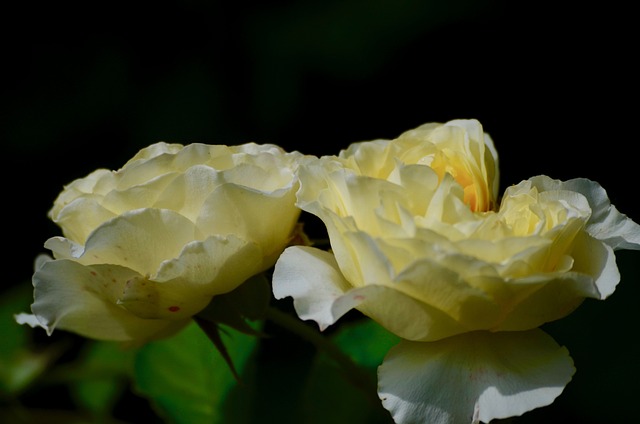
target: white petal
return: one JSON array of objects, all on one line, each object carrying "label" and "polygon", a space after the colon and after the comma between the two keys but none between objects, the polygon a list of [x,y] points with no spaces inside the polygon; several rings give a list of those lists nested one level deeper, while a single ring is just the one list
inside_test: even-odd
[{"label": "white petal", "polygon": [[334,302],[348,291],[350,286],[341,273],[333,255],[320,249],[303,246],[294,246],[286,249],[276,263],[273,275],[273,293],[276,299],[281,299],[289,296],[293,297],[296,311],[299,317],[304,320],[315,320],[322,330],[334,323],[351,308],[334,310]]},{"label": "white petal", "polygon": [[437,339],[466,331],[465,327],[451,317],[441,311],[389,286],[377,285],[370,285],[354,288],[345,280],[332,254],[315,248],[300,246],[294,246],[286,249],[276,264],[273,276],[273,294],[278,299],[290,296],[294,298],[294,306],[299,317],[304,320],[312,320],[318,323],[320,330],[326,329],[351,309],[356,308],[373,319],[388,330],[402,338],[414,340]]},{"label": "white petal", "polygon": [[[139,339],[151,339],[164,332],[183,327],[189,320],[176,321],[143,319],[136,316],[115,304],[116,298],[126,281],[139,275],[133,271],[114,265],[102,265],[84,266],[74,261],[63,259],[42,263],[33,276],[34,292],[35,301],[32,306],[32,310],[40,325],[50,334],[57,328],[74,332],[86,337],[103,340],[129,341]],[[33,320],[22,317],[27,324]]]},{"label": "white petal", "polygon": [[589,295],[585,293],[588,297],[593,297],[601,299],[605,299],[614,292],[617,285],[620,281],[621,277],[616,261],[615,254],[612,247],[606,243],[598,240],[584,233],[579,236],[572,253],[575,259],[573,270],[593,277],[598,292],[598,296]]},{"label": "white petal", "polygon": [[539,329],[523,332],[505,332],[495,333],[481,332],[469,333],[434,342],[402,342],[390,350],[378,371],[379,395],[385,408],[390,411],[396,423],[467,424],[482,422],[487,423],[493,419],[517,416],[536,408],[548,405],[561,393],[575,371],[568,351]]},{"label": "white petal", "polygon": [[17,323],[22,325],[26,324],[33,328],[39,327],[43,327],[42,326],[40,322],[35,315],[31,314],[24,313],[20,313],[15,315],[14,316],[14,320],[15,319]]},{"label": "white petal", "polygon": [[64,237],[55,236],[47,240],[44,245],[45,248],[50,250],[54,258],[59,259],[71,259],[80,257],[84,252],[84,246]]},{"label": "white petal", "polygon": [[581,193],[586,197],[592,210],[592,215],[587,224],[587,230],[593,237],[606,243],[615,250],[622,249],[640,250],[640,226],[625,215],[621,213],[611,204],[605,189],[596,182],[582,178],[573,179],[565,182],[552,179],[546,176],[538,176],[530,179],[540,190],[569,190]]}]

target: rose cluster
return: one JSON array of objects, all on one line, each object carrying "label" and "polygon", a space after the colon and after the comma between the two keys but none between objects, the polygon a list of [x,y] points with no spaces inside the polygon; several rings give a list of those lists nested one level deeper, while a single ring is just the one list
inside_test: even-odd
[{"label": "rose cluster", "polygon": [[[292,297],[299,319],[316,321],[322,331],[354,308],[402,339],[390,350],[378,370],[378,396],[397,423],[472,423],[517,415],[554,402],[575,372],[569,353],[538,327],[568,315],[587,298],[604,299],[613,293],[620,279],[614,252],[619,249],[640,249],[640,226],[612,206],[603,187],[585,178],[561,181],[540,175],[500,190],[498,154],[491,138],[477,120],[456,120],[444,123],[428,123],[392,139],[354,143],[335,155],[318,157],[286,152],[273,145],[212,146],[155,144],[143,150],[118,171],[99,170],[66,186],[49,213],[65,235],[48,240],[45,245],[54,257],[40,256],[33,279],[35,297],[31,315],[23,314],[17,320],[48,329],[63,328],[89,337],[117,340],[144,340],[169,336],[205,308],[215,296],[229,292],[254,275],[273,267],[272,291],[276,299]],[[324,223],[330,242],[330,250],[290,242],[301,210],[316,216]]]}]

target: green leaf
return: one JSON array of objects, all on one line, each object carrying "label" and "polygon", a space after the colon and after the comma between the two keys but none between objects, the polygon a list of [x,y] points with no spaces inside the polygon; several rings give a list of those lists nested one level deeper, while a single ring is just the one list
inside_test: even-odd
[{"label": "green leaf", "polygon": [[[202,320],[194,317],[195,321],[212,342],[217,350],[223,358],[237,381],[240,381],[240,377],[235,367],[232,359],[222,339],[221,333],[222,331],[219,325],[210,321]],[[243,333],[247,334],[244,330]]]},{"label": "green leaf", "polygon": [[364,319],[356,322],[347,324],[341,327],[337,333],[331,338],[335,343],[358,364],[364,367],[372,369],[376,369],[382,362],[389,349],[398,343],[401,339],[397,336],[391,333],[372,320],[368,319]]},{"label": "green leaf", "polygon": [[[318,352],[308,379],[304,398],[306,402],[305,409],[305,422],[309,424],[337,423],[360,424],[393,424],[390,413],[384,409],[375,392],[375,384],[363,384],[358,389],[324,352]],[[337,332],[330,338],[335,344],[370,375],[373,382],[377,379],[376,372],[388,350],[401,339],[390,333],[371,320],[364,319],[351,323],[343,324]],[[370,388],[371,393],[364,393],[363,388]]]},{"label": "green leaf", "polygon": [[75,372],[82,376],[70,386],[71,393],[79,406],[98,416],[105,416],[109,414],[122,393],[126,388],[133,374],[133,363],[135,351],[122,348],[117,342],[90,341],[76,362]]},{"label": "green leaf", "polygon": [[0,339],[0,361],[8,359],[18,351],[24,348],[27,340],[30,327],[17,324],[14,317],[15,314],[26,312],[30,311],[30,304],[33,300],[33,287],[29,284],[25,283],[3,292],[0,304],[0,333],[2,336]]},{"label": "green leaf", "polygon": [[[239,386],[223,356],[195,322],[171,338],[150,343],[140,348],[136,356],[134,373],[137,391],[151,401],[158,411],[169,423],[184,424],[195,424],[238,423],[247,422],[247,418],[252,394],[248,386]],[[220,334],[238,372],[242,375],[248,370],[253,351],[257,343],[257,338],[231,329],[226,329]],[[236,395],[233,402],[228,402],[232,394]],[[238,407],[233,407],[236,401],[243,405]]]},{"label": "green leaf", "polygon": [[44,331],[40,329],[33,329],[28,326],[18,324],[15,320],[14,315],[30,311],[30,304],[33,300],[33,287],[26,283],[4,291],[0,304],[0,394],[6,394],[17,395],[25,389],[37,379],[62,352],[63,347],[59,345],[52,345],[41,351],[35,352],[31,350],[30,341],[30,331]]}]

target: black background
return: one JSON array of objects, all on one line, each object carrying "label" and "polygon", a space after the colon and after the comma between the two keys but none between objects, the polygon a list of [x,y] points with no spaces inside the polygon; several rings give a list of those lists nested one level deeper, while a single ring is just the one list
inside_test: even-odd
[{"label": "black background", "polygon": [[20,237],[11,237],[12,250],[20,253],[10,271],[9,282],[24,279],[34,253],[40,250],[42,241],[56,232],[45,215],[63,185],[100,167],[116,169],[141,148],[158,141],[236,144],[247,142],[270,143],[311,154],[333,154],[353,141],[394,137],[425,122],[476,117],[493,138],[500,155],[503,188],[540,173],[561,179],[585,177],[601,182],[620,211],[638,217],[635,195],[636,158],[633,96],[638,83],[633,79],[632,28],[626,25],[629,11],[596,5],[576,8],[543,1],[514,7],[507,1],[347,1],[207,2],[194,0],[156,3],[145,7],[114,1],[85,4],[23,2],[4,15],[3,46],[2,140],[4,155],[3,214],[10,230],[19,230]]}]

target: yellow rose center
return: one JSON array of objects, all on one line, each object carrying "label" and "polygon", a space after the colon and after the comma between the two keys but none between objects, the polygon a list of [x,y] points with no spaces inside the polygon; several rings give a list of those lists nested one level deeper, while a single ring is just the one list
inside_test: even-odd
[{"label": "yellow rose center", "polygon": [[436,173],[441,181],[445,174],[448,173],[464,188],[464,202],[469,205],[471,211],[490,211],[491,205],[479,196],[477,183],[465,160],[455,153],[449,154],[443,150],[434,155],[433,159],[430,166]]}]

